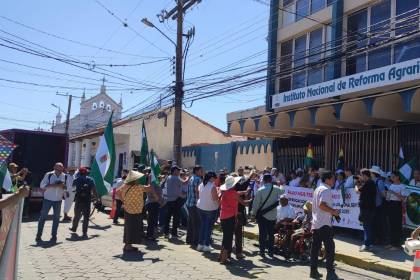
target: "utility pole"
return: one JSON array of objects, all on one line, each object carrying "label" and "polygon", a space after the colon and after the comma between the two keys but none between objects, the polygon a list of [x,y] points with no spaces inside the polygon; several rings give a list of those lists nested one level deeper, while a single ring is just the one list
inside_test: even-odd
[{"label": "utility pole", "polygon": [[174,142],[173,149],[174,159],[179,166],[182,166],[182,159],[181,155],[182,143],[182,112],[183,94],[184,96],[183,87],[183,75],[182,71],[183,67],[183,12],[184,14],[183,8],[184,0],[177,0],[177,33],[176,56],[176,74],[175,97],[174,107],[175,112],[174,119]]},{"label": "utility pole", "polygon": [[67,94],[62,94],[56,93],[56,95],[61,96],[68,97],[68,107],[66,116],[65,129],[65,139],[66,137],[65,146],[65,150],[64,165],[67,166],[68,159],[69,145],[69,130],[70,120],[70,116],[72,101],[73,97],[78,98],[82,98],[80,97]]},{"label": "utility pole", "polygon": [[[194,29],[186,35],[183,32],[184,13],[195,4],[201,3],[201,0],[177,0],[177,6],[168,12],[164,10],[158,17],[161,22],[170,18],[177,21],[177,38],[175,46],[176,47],[175,68],[176,81],[175,82],[174,117],[174,130],[173,153],[173,158],[178,166],[182,166],[182,156],[181,152],[182,146],[182,109],[184,93],[184,86],[183,67],[184,63],[183,50],[183,35],[190,39],[190,36],[194,36]],[[148,22],[148,25],[157,29],[162,33],[160,30]]]}]

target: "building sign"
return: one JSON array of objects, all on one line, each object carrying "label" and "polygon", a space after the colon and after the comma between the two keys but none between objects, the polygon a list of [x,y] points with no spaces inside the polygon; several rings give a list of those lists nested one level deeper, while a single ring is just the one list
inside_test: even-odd
[{"label": "building sign", "polygon": [[320,100],[337,96],[347,95],[346,94],[359,92],[371,89],[420,79],[420,58],[411,60],[379,68],[345,77],[286,92],[279,93],[272,96],[273,109],[280,108],[303,103]]}]

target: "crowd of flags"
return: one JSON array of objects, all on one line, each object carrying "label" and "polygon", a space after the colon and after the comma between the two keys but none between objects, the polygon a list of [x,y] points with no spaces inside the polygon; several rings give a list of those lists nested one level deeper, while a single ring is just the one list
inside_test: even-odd
[{"label": "crowd of flags", "polygon": [[[116,157],[115,148],[115,143],[112,122],[112,114],[101,138],[100,136],[99,146],[92,164],[91,175],[95,182],[98,196],[102,196],[108,194],[111,189],[114,178]],[[159,176],[161,173],[161,169],[156,155],[153,150],[149,151],[146,129],[144,121],[143,121],[141,133],[142,141],[141,140],[140,159],[140,163],[151,167],[151,183],[159,185]],[[144,175],[139,183],[146,184],[147,179]]]}]

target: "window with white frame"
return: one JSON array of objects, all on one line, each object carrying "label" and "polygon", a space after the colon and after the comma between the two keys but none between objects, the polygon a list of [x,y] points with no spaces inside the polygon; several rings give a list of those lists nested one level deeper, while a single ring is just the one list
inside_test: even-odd
[{"label": "window with white frame", "polygon": [[97,108],[98,107],[96,102],[95,102],[93,103],[92,104],[92,110],[96,110]]},{"label": "window with white frame", "polygon": [[284,92],[292,89],[296,89],[330,80],[333,78],[332,69],[332,63],[325,59],[331,55],[331,29],[327,24],[326,26],[319,28],[291,40],[283,42],[280,47],[279,92]]},{"label": "window with white frame", "polygon": [[109,112],[111,112],[111,105],[109,104],[106,105],[106,110]]},{"label": "window with white frame", "polygon": [[419,14],[420,0],[383,0],[371,6],[351,14],[347,18],[346,67],[346,75],[350,75],[420,57]]},{"label": "window with white frame", "polygon": [[104,108],[105,106],[105,105],[104,101],[100,101],[99,106],[100,108]]},{"label": "window with white frame", "polygon": [[337,1],[338,0],[283,0],[281,8],[282,12],[282,28],[296,21],[298,21],[304,18],[321,10]]}]

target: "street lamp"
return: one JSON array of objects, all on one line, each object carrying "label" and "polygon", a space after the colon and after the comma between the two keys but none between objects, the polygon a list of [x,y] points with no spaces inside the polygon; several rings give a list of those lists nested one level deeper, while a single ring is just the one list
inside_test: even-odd
[{"label": "street lamp", "polygon": [[177,45],[175,42],[162,31],[156,26],[146,18],[144,18],[140,21],[144,24],[149,27],[154,28],[157,30],[167,39],[176,47]]},{"label": "street lamp", "polygon": [[61,111],[64,115],[64,112],[60,107],[53,103],[51,103],[51,107],[52,106],[58,109],[60,114]]}]

